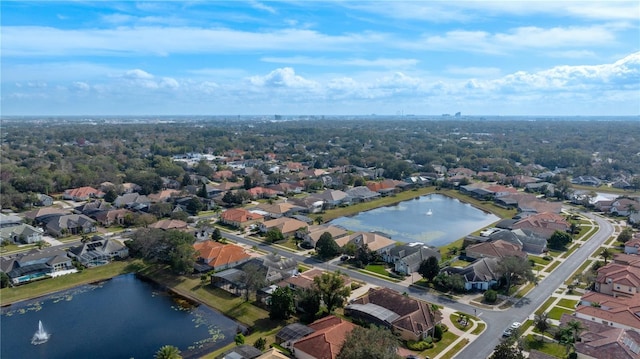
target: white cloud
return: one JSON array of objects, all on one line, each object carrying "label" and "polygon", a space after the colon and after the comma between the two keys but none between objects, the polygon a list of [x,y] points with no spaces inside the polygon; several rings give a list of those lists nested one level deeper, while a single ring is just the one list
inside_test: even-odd
[{"label": "white cloud", "polygon": [[351,58],[342,59],[334,58],[300,56],[294,56],[292,57],[265,57],[261,58],[261,61],[272,63],[281,63],[295,65],[329,66],[346,66],[369,67],[379,67],[394,68],[416,66],[420,61],[416,59],[398,58],[379,58],[373,59]]},{"label": "white cloud", "polygon": [[272,7],[266,5],[257,1],[250,1],[249,3],[253,8],[271,13],[272,14],[277,14],[277,11]]},{"label": "white cloud", "polygon": [[75,90],[82,91],[89,91],[90,89],[90,85],[84,82],[78,81],[72,83],[72,85]]},{"label": "white cloud", "polygon": [[170,88],[175,89],[179,87],[181,87],[180,86],[177,80],[174,79],[169,77],[165,77],[160,81],[159,86],[165,88]]},{"label": "white cloud", "polygon": [[493,77],[497,76],[501,73],[501,69],[494,67],[462,67],[450,66],[446,68],[446,72],[451,74],[458,75],[477,77]]},{"label": "white cloud", "polygon": [[276,69],[264,76],[254,76],[249,79],[252,85],[263,87],[274,87],[303,88],[315,88],[319,85],[316,82],[305,79],[303,77],[296,75],[294,69],[289,67]]},{"label": "white cloud", "polygon": [[137,79],[152,79],[155,77],[154,76],[147,72],[143,70],[139,69],[135,69],[127,71],[123,74],[124,78],[136,80]]}]

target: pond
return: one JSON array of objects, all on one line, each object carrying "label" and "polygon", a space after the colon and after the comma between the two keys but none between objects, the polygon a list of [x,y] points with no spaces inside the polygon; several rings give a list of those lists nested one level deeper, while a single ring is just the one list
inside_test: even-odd
[{"label": "pond", "polygon": [[[129,274],[120,276],[94,285],[85,285],[69,290],[2,308],[0,322],[0,355],[3,359],[28,358],[152,358],[157,350],[164,345],[172,345],[179,348],[185,358],[196,357],[231,343],[240,325],[223,315],[203,305],[199,306],[172,295],[154,285]],[[46,342],[36,345],[32,344],[32,339],[39,328],[39,321],[48,336]]]},{"label": "pond", "polygon": [[485,212],[459,200],[438,194],[433,194],[406,201],[391,206],[383,207],[360,213],[354,216],[337,218],[329,223],[354,231],[375,231],[382,232],[399,242],[422,242],[435,247],[446,245],[459,239],[475,231],[499,220],[500,218],[492,214]]}]

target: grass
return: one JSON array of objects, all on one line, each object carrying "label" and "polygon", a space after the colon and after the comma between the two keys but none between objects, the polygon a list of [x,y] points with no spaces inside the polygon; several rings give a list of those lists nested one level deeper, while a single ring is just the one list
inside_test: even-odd
[{"label": "grass", "polygon": [[528,255],[528,259],[533,262],[540,265],[545,266],[551,262],[548,260],[546,260],[541,257],[532,255]]},{"label": "grass", "polygon": [[534,349],[555,357],[559,358],[563,358],[565,356],[566,350],[564,346],[556,343],[550,342],[539,341],[532,335],[528,335],[525,339],[524,345],[526,350],[530,350]]},{"label": "grass", "polygon": [[4,288],[0,290],[0,301],[1,305],[7,305],[19,301],[38,297],[63,290],[72,288],[79,285],[105,280],[121,274],[135,272],[145,267],[145,264],[140,260],[127,260],[123,261],[116,261],[109,264],[97,267],[86,269],[81,272],[43,280],[16,287]]},{"label": "grass", "polygon": [[575,307],[579,301],[578,300],[574,300],[563,298],[564,299],[560,299],[556,305],[559,306],[567,308],[575,308]]},{"label": "grass", "polygon": [[577,269],[574,272],[571,277],[564,282],[565,285],[569,285],[573,283],[574,281],[573,279],[576,275],[581,274],[589,267],[593,264],[593,260],[587,260]]},{"label": "grass", "polygon": [[548,318],[551,319],[560,320],[562,314],[569,314],[573,313],[573,310],[568,309],[559,307],[556,306],[551,309],[548,314]]},{"label": "grass", "polygon": [[457,313],[454,313],[450,314],[450,320],[456,328],[462,331],[466,331],[470,329],[472,326],[472,322],[469,321],[467,325],[468,326],[463,326],[459,323],[458,322],[458,318],[461,316]]},{"label": "grass", "polygon": [[572,183],[572,188],[577,189],[591,191],[595,191],[605,193],[625,195],[631,195],[639,193],[639,191],[633,191],[616,188],[605,186],[596,187],[588,186],[584,186],[573,184]]},{"label": "grass", "polygon": [[515,297],[517,298],[521,298],[529,292],[535,285],[535,283],[529,282],[528,284],[523,287],[516,293]]},{"label": "grass", "polygon": [[449,264],[449,266],[454,267],[465,267],[469,265],[470,263],[470,262],[462,260],[457,260]]},{"label": "grass", "polygon": [[573,252],[579,248],[580,248],[580,245],[576,243],[570,247],[568,251],[561,255],[561,258],[566,258],[572,254]]},{"label": "grass", "polygon": [[430,349],[427,349],[420,353],[420,357],[433,357],[444,350],[452,344],[459,337],[449,331],[443,333],[443,337],[439,342],[435,343],[434,347]]},{"label": "grass", "polygon": [[471,333],[471,334],[478,335],[482,333],[486,327],[486,324],[483,322],[479,322],[476,327]]},{"label": "grass", "polygon": [[391,275],[390,274],[387,270],[386,266],[377,264],[370,264],[365,267],[366,272],[367,271],[372,272],[380,275],[389,277]]},{"label": "grass", "polygon": [[553,263],[544,270],[545,272],[550,273],[559,265],[560,265],[561,262],[557,261]]},{"label": "grass", "polygon": [[469,340],[465,338],[459,342],[440,357],[441,358],[448,359],[452,358],[469,343]]},{"label": "grass", "polygon": [[548,307],[558,298],[553,296],[548,299],[543,305],[538,308],[535,312],[536,315],[539,315],[547,311]]}]

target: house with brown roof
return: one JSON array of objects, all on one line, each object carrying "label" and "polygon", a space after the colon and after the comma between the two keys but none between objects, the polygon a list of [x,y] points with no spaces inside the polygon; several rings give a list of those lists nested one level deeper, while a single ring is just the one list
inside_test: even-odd
[{"label": "house with brown roof", "polygon": [[356,326],[335,316],[327,316],[308,325],[314,332],[296,341],[293,345],[292,353],[296,359],[336,359],[341,349],[346,337]]},{"label": "house with brown roof", "polygon": [[527,254],[522,250],[522,246],[514,243],[503,240],[494,240],[496,241],[485,242],[474,244],[466,247],[466,256],[476,259],[483,258],[501,258],[513,256],[527,259]]},{"label": "house with brown roof", "polygon": [[107,227],[114,225],[124,225],[126,216],[128,215],[132,215],[132,212],[126,209],[116,209],[114,210],[110,210],[98,212],[94,217],[102,226]]},{"label": "house with brown roof", "polygon": [[610,213],[621,216],[628,216],[633,213],[640,212],[640,202],[629,198],[618,198],[611,203]]},{"label": "house with brown roof", "polygon": [[69,200],[80,201],[87,200],[91,198],[100,198],[104,196],[104,192],[89,186],[74,188],[65,190],[63,194],[63,198]]},{"label": "house with brown roof", "polygon": [[381,325],[387,327],[404,340],[420,340],[424,339],[428,336],[432,336],[435,325],[441,322],[442,318],[440,313],[433,311],[430,304],[426,302],[414,299],[387,288],[371,288],[364,296],[357,299],[345,308],[345,314],[358,318],[377,325]]},{"label": "house with brown roof", "polygon": [[261,187],[256,187],[249,189],[247,192],[251,195],[252,199],[273,198],[277,197],[278,195],[278,191],[269,188]]},{"label": "house with brown roof", "polygon": [[640,313],[640,296],[636,295],[632,297],[616,297],[596,292],[588,292],[582,296],[579,304],[575,311],[576,317],[604,324],[611,327],[630,329],[636,329],[640,328],[640,318],[636,313]]},{"label": "house with brown roof", "polygon": [[198,255],[197,261],[201,263],[206,264],[213,270],[220,270],[234,267],[248,261],[251,257],[242,247],[232,244],[224,244],[209,240],[193,243],[193,247]]},{"label": "house with brown roof", "polygon": [[172,196],[178,196],[180,193],[180,191],[175,189],[166,189],[157,193],[151,194],[150,194],[146,197],[152,202],[166,202],[170,200]]},{"label": "house with brown roof", "polygon": [[259,228],[262,233],[267,233],[270,229],[275,228],[279,230],[285,237],[289,237],[294,236],[299,229],[308,227],[307,223],[299,220],[287,217],[281,217],[275,219],[266,221],[259,224]]},{"label": "house with brown roof", "polygon": [[314,225],[308,226],[307,232],[303,235],[302,239],[305,246],[311,248],[315,248],[317,243],[320,238],[325,232],[331,234],[332,238],[337,242],[343,239],[348,235],[348,231],[343,228],[331,225],[324,224],[322,225]]},{"label": "house with brown roof", "polygon": [[253,210],[267,217],[274,218],[279,218],[285,216],[291,216],[302,211],[304,209],[292,203],[284,202],[280,203],[275,203],[271,204],[267,203],[262,203],[258,205]]},{"label": "house with brown roof", "polygon": [[358,248],[365,247],[374,252],[382,253],[395,246],[397,242],[377,232],[356,232],[356,233],[336,239],[338,246],[342,247],[348,243],[354,243]]},{"label": "house with brown roof", "polygon": [[566,232],[570,230],[570,225],[564,217],[555,213],[546,212],[529,216],[520,220],[512,225],[512,229],[527,229],[544,238],[550,238],[552,234],[556,231]]},{"label": "house with brown roof", "polygon": [[241,208],[232,208],[223,212],[220,216],[220,221],[225,224],[239,228],[240,227],[246,227],[252,224],[262,222],[265,217],[257,213],[251,212],[245,209]]},{"label": "house with brown roof", "polygon": [[82,214],[69,214],[67,215],[59,215],[48,218],[45,223],[45,228],[48,233],[53,236],[75,235],[92,233],[96,231],[96,225],[94,220]]},{"label": "house with brown roof", "polygon": [[624,253],[629,254],[639,254],[640,250],[640,237],[632,239],[624,244]]},{"label": "house with brown roof", "polygon": [[598,269],[597,276],[594,289],[598,292],[609,295],[616,296],[633,296],[639,293],[640,289],[640,266],[638,262],[631,265],[614,262]]},{"label": "house with brown roof", "polygon": [[580,335],[580,340],[574,343],[574,348],[579,358],[590,359],[635,359],[640,357],[640,333],[636,330],[627,329],[612,327],[599,323],[593,322],[565,314],[560,319],[561,325],[566,326],[569,321],[579,321],[584,330]]},{"label": "house with brown roof", "polygon": [[165,219],[158,221],[148,226],[151,228],[166,230],[184,230],[188,228],[188,223],[181,220],[169,219]]}]

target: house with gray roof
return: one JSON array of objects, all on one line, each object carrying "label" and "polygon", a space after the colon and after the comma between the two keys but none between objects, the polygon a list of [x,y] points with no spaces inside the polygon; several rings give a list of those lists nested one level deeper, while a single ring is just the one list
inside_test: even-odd
[{"label": "house with gray roof", "polygon": [[501,240],[520,245],[525,252],[535,254],[543,254],[547,249],[547,239],[537,235],[536,233],[527,229],[505,230],[504,229],[493,233],[488,237],[492,240]]},{"label": "house with gray roof", "polygon": [[56,236],[86,234],[91,233],[96,231],[95,221],[85,215],[79,214],[70,214],[66,215],[60,215],[54,216],[48,219],[45,225],[45,227],[48,233],[54,236]]},{"label": "house with gray roof", "polygon": [[344,192],[352,198],[352,202],[357,203],[362,202],[366,202],[378,198],[382,195],[379,192],[371,191],[368,187],[364,186],[359,186],[348,189]]},{"label": "house with gray roof", "polygon": [[351,204],[352,198],[348,194],[344,192],[339,190],[334,190],[328,189],[323,192],[314,194],[311,196],[323,201],[325,208],[330,208],[342,205],[346,205]]},{"label": "house with gray roof", "polygon": [[21,218],[15,215],[7,215],[0,213],[0,228],[11,227],[13,226],[17,226],[25,222]]},{"label": "house with gray roof", "polygon": [[422,261],[427,259],[432,256],[437,258],[439,262],[442,256],[437,248],[430,247],[420,242],[416,242],[388,248],[382,253],[382,257],[385,262],[390,263],[394,265],[394,270],[399,273],[408,275],[417,271]]},{"label": "house with gray roof", "polygon": [[114,239],[101,239],[94,241],[88,242],[75,247],[71,247],[68,252],[69,256],[76,259],[86,267],[92,267],[106,264],[114,260],[127,258],[129,255],[128,247]]},{"label": "house with gray roof", "polygon": [[147,208],[151,205],[151,200],[147,196],[136,193],[127,193],[122,195],[121,195],[116,198],[113,203],[115,207],[122,208],[138,209],[142,207]]},{"label": "house with gray roof", "polygon": [[16,226],[6,227],[0,228],[0,241],[4,241],[7,240],[15,244],[30,244],[38,242],[42,240],[43,229],[33,227],[27,224],[22,223]]},{"label": "house with gray roof", "polygon": [[490,258],[486,257],[475,261],[469,265],[463,268],[453,267],[448,267],[442,270],[444,274],[458,274],[462,275],[465,281],[465,290],[485,290],[490,289],[492,285],[497,284],[500,277],[498,273],[498,258]]},{"label": "house with gray roof", "polygon": [[0,270],[8,275],[14,285],[21,284],[46,277],[51,277],[75,271],[71,258],[67,256],[67,252],[59,248],[46,248],[41,250],[35,249],[28,252],[6,257],[0,258]]}]

